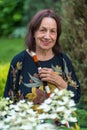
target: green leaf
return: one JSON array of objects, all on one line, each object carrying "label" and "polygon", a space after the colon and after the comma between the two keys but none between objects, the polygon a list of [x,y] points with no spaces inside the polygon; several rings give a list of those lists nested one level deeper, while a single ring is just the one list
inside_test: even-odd
[{"label": "green leaf", "polygon": [[35,82],[41,82],[41,80],[40,79],[33,76],[29,73],[28,72],[29,77]]},{"label": "green leaf", "polygon": [[44,85],[40,83],[42,82],[37,82],[39,83],[22,83],[27,87],[31,87],[29,88],[34,87],[38,87]]},{"label": "green leaf", "polygon": [[62,75],[62,70],[55,67],[56,66],[51,65],[52,69],[56,72],[58,72],[58,74]]},{"label": "green leaf", "polygon": [[63,57],[64,65],[64,71],[68,79],[69,70],[68,72],[68,70],[65,59]]},{"label": "green leaf", "polygon": [[18,21],[22,19],[22,15],[20,14],[14,14],[13,16],[13,20],[16,21]]}]

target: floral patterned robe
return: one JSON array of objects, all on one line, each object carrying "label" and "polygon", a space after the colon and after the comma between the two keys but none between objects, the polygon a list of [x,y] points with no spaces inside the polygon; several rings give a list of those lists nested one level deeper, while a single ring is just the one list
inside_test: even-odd
[{"label": "floral patterned robe", "polygon": [[[46,97],[46,93],[44,96],[44,93],[42,91],[44,90],[43,86],[43,82],[40,79],[38,75],[38,72],[37,67],[32,57],[28,54],[26,50],[24,50],[13,58],[11,62],[9,70],[6,84],[4,92],[4,97],[9,97],[14,100],[17,101],[21,99],[26,98],[32,100],[36,99],[38,97],[41,101],[42,102]],[[63,53],[59,53],[59,54],[55,56],[51,59],[46,61],[39,61],[41,66],[42,67],[46,67],[51,68],[57,73],[61,76],[68,82],[68,86],[67,89],[72,91],[74,92],[74,96],[73,98],[76,103],[79,102],[80,96],[80,86],[77,78],[73,67],[71,62],[67,55],[66,55]],[[49,85],[51,92],[55,89],[55,86],[51,84],[49,84]],[[39,98],[41,97],[43,97],[44,98]],[[40,89],[41,91],[39,92]],[[39,97],[38,96],[39,94]]]}]

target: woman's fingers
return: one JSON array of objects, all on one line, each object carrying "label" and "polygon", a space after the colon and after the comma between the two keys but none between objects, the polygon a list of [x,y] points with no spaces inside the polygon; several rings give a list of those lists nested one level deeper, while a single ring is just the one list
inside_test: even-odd
[{"label": "woman's fingers", "polygon": [[57,74],[50,68],[43,68],[39,71],[39,75],[42,81],[45,81],[50,82],[54,84],[56,84],[56,79],[58,78],[58,74]]},{"label": "woman's fingers", "polygon": [[52,78],[52,76],[54,72],[52,69],[46,68],[44,68],[39,71],[39,75],[41,79],[46,78],[44,79],[48,78]]},{"label": "woman's fingers", "polygon": [[56,85],[59,89],[62,89],[67,87],[67,84],[61,76],[56,73],[50,68],[43,68],[39,71],[39,75],[42,81],[46,81]]}]

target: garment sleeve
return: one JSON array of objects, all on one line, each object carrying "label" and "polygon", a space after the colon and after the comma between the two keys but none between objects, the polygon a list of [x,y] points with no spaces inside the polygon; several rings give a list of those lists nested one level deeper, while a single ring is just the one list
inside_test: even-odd
[{"label": "garment sleeve", "polygon": [[13,90],[13,78],[12,74],[13,76],[12,72],[13,74],[11,66],[12,64],[13,66],[12,62],[11,62],[8,73],[7,78],[7,80],[5,85],[4,94],[3,96],[5,97],[9,97],[10,90]]},{"label": "garment sleeve", "polygon": [[18,89],[19,84],[20,72],[21,65],[22,61],[18,59],[15,57],[14,59],[13,57],[12,63],[11,61],[10,66],[8,74],[6,83],[3,96],[6,97],[12,97],[15,91],[16,92],[17,92],[19,88]]},{"label": "garment sleeve", "polygon": [[70,59],[71,58],[67,58],[69,57],[65,55],[64,58],[66,62],[68,69],[68,70],[71,75],[72,82],[73,80],[75,82],[77,87],[73,87],[75,86],[69,84],[67,88],[67,90],[72,90],[70,91],[74,92],[74,97],[73,98],[76,104],[77,103],[78,103],[80,99],[81,95],[80,86],[80,84],[76,75],[74,68]]}]

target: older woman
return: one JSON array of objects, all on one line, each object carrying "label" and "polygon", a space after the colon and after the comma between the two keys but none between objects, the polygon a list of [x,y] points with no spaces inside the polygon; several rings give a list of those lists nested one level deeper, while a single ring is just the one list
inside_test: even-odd
[{"label": "older woman", "polygon": [[[74,92],[74,96],[73,98],[75,102],[78,102],[80,98],[80,86],[73,67],[71,62],[67,55],[61,51],[61,47],[59,43],[59,39],[61,32],[61,25],[60,20],[56,13],[52,10],[46,9],[38,12],[36,14],[32,19],[29,25],[28,32],[26,36],[26,41],[27,49],[21,52],[15,56],[12,60],[9,71],[8,75],[5,89],[4,93],[4,97],[9,97],[16,100],[17,101],[24,98],[29,98],[33,100],[34,101],[37,99],[43,101],[43,99],[47,98],[46,92],[47,93],[51,93],[56,87],[60,90],[65,89],[70,90]],[[45,85],[47,86],[48,84],[48,87],[45,91]],[[39,103],[39,100],[35,102]],[[39,99],[38,97],[39,94]]]}]

